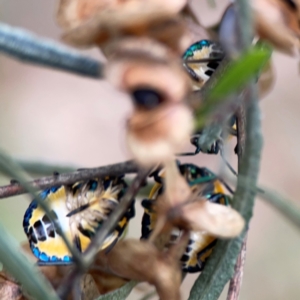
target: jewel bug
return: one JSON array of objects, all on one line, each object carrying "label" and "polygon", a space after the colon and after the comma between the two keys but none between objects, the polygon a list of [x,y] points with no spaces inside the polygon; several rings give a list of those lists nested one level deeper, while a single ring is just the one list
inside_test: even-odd
[{"label": "jewel bug", "polygon": [[[213,74],[225,56],[225,54],[220,44],[214,41],[204,39],[193,44],[186,50],[182,56],[184,66],[192,80],[193,89],[198,90],[202,88],[207,81]],[[191,137],[191,144],[196,147],[195,152],[187,153],[183,153],[183,155],[195,155],[201,152],[212,154],[218,154],[222,149],[223,132],[222,131],[220,137],[205,147],[202,147],[201,135],[203,134],[203,130],[199,130]],[[236,118],[234,114],[230,119],[227,126],[226,131],[230,136],[237,136]]]},{"label": "jewel bug", "polygon": [[[84,252],[90,243],[94,235],[118,204],[121,198],[124,194],[127,186],[122,177],[106,177],[103,179],[94,179],[77,182],[71,185],[63,185],[49,188],[40,193],[41,198],[46,201],[52,213],[55,217],[67,237],[75,246],[80,252]],[[70,253],[54,223],[49,218],[38,204],[36,200],[33,200],[26,211],[23,220],[23,227],[33,253],[40,261],[45,262],[54,263],[58,262],[71,263],[72,258]],[[124,231],[129,221],[135,215],[134,205],[134,201],[116,227],[106,238],[100,250],[109,249],[115,244]]]},{"label": "jewel bug", "polygon": [[[209,201],[215,203],[228,206],[229,204],[229,196],[226,195],[222,184],[211,171],[206,168],[201,168],[193,164],[180,164],[178,166],[181,173],[193,190],[196,189],[199,184],[206,183],[205,188],[201,190],[202,195]],[[202,271],[206,260],[211,253],[216,243],[217,239],[205,232],[200,232],[192,231],[190,234],[190,238],[185,252],[181,258],[182,271],[192,273]],[[158,171],[153,173],[155,183],[149,195],[148,199],[144,199],[141,204],[144,208],[144,214],[142,220],[142,234],[141,239],[147,239],[155,227],[157,221],[156,208],[155,206],[157,198],[163,191],[164,187],[163,180],[163,174],[160,174]],[[182,232],[179,228],[174,228],[171,233],[169,244],[167,246],[177,242]]]}]

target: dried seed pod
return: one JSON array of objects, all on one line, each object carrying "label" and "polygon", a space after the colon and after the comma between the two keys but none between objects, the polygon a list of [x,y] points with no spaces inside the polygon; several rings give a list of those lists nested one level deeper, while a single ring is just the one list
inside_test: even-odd
[{"label": "dried seed pod", "polygon": [[188,31],[184,21],[175,15],[183,6],[187,0],[167,1],[169,2],[154,0],[151,1],[130,0],[126,1],[113,1],[110,5],[105,1],[96,2],[92,1],[90,5],[86,5],[88,13],[78,13],[83,5],[77,7],[77,16],[73,15],[75,10],[71,5],[64,5],[70,9],[60,9],[58,17],[59,23],[68,29],[64,34],[63,38],[66,42],[79,47],[88,47],[96,45],[102,47],[106,43],[112,40],[126,36],[149,36],[167,45],[174,50],[180,53],[185,49],[190,42]]}]

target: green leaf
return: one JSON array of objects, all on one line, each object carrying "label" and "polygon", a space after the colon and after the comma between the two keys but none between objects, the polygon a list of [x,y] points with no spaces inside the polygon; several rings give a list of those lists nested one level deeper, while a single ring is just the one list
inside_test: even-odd
[{"label": "green leaf", "polygon": [[11,274],[34,299],[55,300],[59,300],[55,292],[49,283],[28,258],[23,252],[18,243],[7,231],[0,222],[0,260],[4,267],[7,272]]},{"label": "green leaf", "polygon": [[196,111],[196,128],[202,127],[205,123],[210,114],[214,112],[220,104],[223,104],[227,97],[234,92],[239,90],[243,87],[253,78],[258,75],[271,56],[271,52],[269,48],[260,46],[261,47],[254,47],[245,53],[238,59],[230,63],[229,67],[225,70],[221,77],[219,78],[214,86],[208,95],[206,101],[203,103],[198,111]]},{"label": "green leaf", "polygon": [[138,282],[136,281],[130,281],[120,288],[116,290],[101,296],[98,298],[96,299],[99,300],[122,300],[126,299],[131,292],[132,290]]}]

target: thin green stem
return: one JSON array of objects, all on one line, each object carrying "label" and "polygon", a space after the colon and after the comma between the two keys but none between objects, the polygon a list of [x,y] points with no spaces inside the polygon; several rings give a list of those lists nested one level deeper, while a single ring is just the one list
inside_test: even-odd
[{"label": "thin green stem", "polygon": [[99,78],[103,77],[103,67],[101,63],[89,57],[87,57],[78,52],[50,40],[39,38],[24,30],[12,27],[3,23],[0,23],[0,52],[4,53],[14,58],[27,63],[40,65],[84,76],[95,78]]},{"label": "thin green stem", "polygon": [[[23,252],[18,243],[7,231],[5,227],[0,223],[0,261],[3,265],[6,271],[8,272],[20,283],[27,293],[36,299],[51,300],[59,300],[55,292],[49,283],[28,258]],[[8,299],[4,295],[0,295],[0,299]]]}]

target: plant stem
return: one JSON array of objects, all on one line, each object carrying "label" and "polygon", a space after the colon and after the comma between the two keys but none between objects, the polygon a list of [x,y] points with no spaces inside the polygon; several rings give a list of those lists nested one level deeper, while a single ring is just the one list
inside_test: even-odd
[{"label": "plant stem", "polygon": [[244,269],[244,267],[246,259],[246,252],[247,246],[246,248],[247,242],[247,234],[246,234],[243,242],[242,247],[235,266],[234,275],[230,282],[228,291],[227,300],[235,300],[239,298],[240,289],[242,284]]},{"label": "plant stem", "polygon": [[[244,166],[246,166],[246,170],[252,168],[246,164],[247,159],[243,157],[250,154],[248,152],[249,148],[246,142],[249,142],[249,135],[257,134],[260,138],[262,140],[260,132],[260,121],[257,126],[254,124],[246,125],[246,122],[252,122],[251,116],[249,111],[253,108],[258,111],[258,101],[256,89],[253,83],[249,83],[248,94],[247,93],[243,103],[238,110],[237,126],[238,130],[238,150],[239,174],[243,175]],[[253,37],[253,24],[251,14],[251,8],[248,0],[237,0],[235,4],[237,11],[237,20],[238,26],[237,39],[241,52],[246,51],[251,46]],[[246,252],[247,234],[245,234],[242,246],[236,263],[234,275],[230,282],[227,298],[227,300],[238,300],[241,287],[246,256]],[[259,150],[255,168],[254,168],[256,175],[254,178],[256,184],[259,170],[260,152]],[[254,203],[255,194],[251,193],[251,189],[246,187],[245,197],[247,193],[250,201],[252,197],[252,203]],[[249,211],[250,215],[252,215],[253,205]],[[259,127],[259,133],[254,131]],[[241,186],[238,177],[238,187]],[[260,144],[260,148],[262,148],[262,141]],[[247,104],[249,104],[249,108],[247,110]],[[259,112],[255,115],[259,117]],[[240,206],[237,202],[235,206]]]},{"label": "plant stem", "polygon": [[[136,173],[138,169],[137,165],[132,161],[126,161],[126,162],[114,164],[96,168],[85,169],[81,169],[77,171],[64,174],[60,174],[47,177],[43,177],[27,183],[32,187],[36,189],[45,189],[54,186],[66,184],[71,184],[79,181],[97,177],[100,178],[107,176],[119,176],[125,174],[132,173]],[[27,192],[25,188],[19,184],[14,184],[9,185],[0,187],[0,199],[22,194]]]},{"label": "plant stem", "polygon": [[79,75],[95,78],[103,78],[103,67],[100,62],[85,56],[80,53],[75,51],[71,48],[66,47],[47,39],[39,38],[24,30],[12,27],[3,23],[0,23],[0,51],[14,58],[31,64],[35,64],[73,73]]}]

